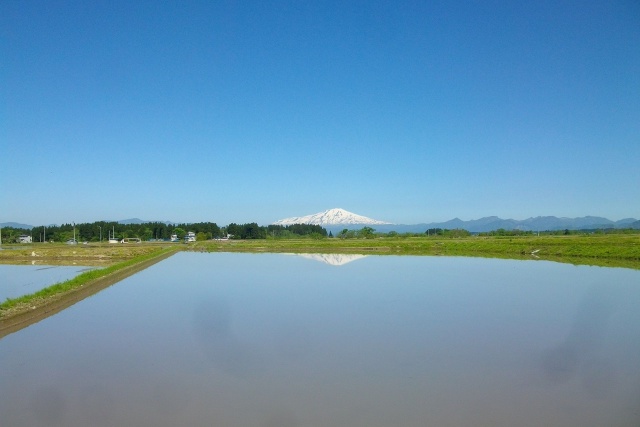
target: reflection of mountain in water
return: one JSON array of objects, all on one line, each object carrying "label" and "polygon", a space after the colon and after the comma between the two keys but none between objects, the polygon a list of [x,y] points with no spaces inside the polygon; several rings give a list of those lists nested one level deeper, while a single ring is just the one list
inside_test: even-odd
[{"label": "reflection of mountain in water", "polygon": [[346,264],[353,261],[367,257],[367,255],[351,254],[297,254],[297,255],[310,259],[322,262],[331,265],[338,266]]}]

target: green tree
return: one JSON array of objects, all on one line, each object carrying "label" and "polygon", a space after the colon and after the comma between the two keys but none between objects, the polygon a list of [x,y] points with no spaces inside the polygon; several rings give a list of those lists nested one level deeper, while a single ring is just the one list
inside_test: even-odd
[{"label": "green tree", "polygon": [[186,234],[186,232],[183,228],[177,227],[173,230],[173,234],[176,234],[178,238],[178,239],[182,240]]},{"label": "green tree", "polygon": [[146,227],[143,230],[142,235],[139,237],[143,240],[149,240],[153,238],[154,238],[154,236],[153,232],[150,228]]},{"label": "green tree", "polygon": [[427,234],[428,236],[432,236],[443,235],[445,231],[440,228],[430,228],[424,233]]},{"label": "green tree", "polygon": [[367,239],[371,239],[375,237],[374,234],[374,229],[370,227],[365,226],[358,232],[358,236]]},{"label": "green tree", "polygon": [[463,237],[467,237],[471,235],[472,234],[468,231],[464,229],[455,229],[449,231],[449,237],[459,238]]},{"label": "green tree", "polygon": [[345,227],[338,235],[338,237],[342,239],[351,239],[356,237],[356,231],[347,229]]}]

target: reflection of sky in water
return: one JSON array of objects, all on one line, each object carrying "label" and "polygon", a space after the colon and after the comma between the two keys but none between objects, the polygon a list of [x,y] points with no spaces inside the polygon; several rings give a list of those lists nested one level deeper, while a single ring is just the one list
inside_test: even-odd
[{"label": "reflection of sky in water", "polygon": [[180,253],[48,319],[0,341],[0,411],[9,425],[123,425],[328,426],[423,426],[427,425],[490,426],[640,426],[640,367],[637,362],[640,351],[640,271],[584,267],[549,263],[461,258],[372,256],[336,267],[302,258],[272,254],[208,254]]},{"label": "reflection of sky in water", "polygon": [[71,266],[24,265],[0,265],[0,301],[4,301],[7,298],[14,298],[33,293],[46,287],[75,277],[85,271],[95,267]]}]

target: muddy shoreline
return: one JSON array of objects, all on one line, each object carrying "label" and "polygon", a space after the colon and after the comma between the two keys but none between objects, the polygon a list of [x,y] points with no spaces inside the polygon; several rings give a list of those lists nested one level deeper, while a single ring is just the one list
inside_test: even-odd
[{"label": "muddy shoreline", "polygon": [[143,261],[116,271],[109,275],[92,280],[79,287],[61,294],[53,296],[32,306],[30,309],[7,313],[0,319],[0,339],[10,334],[18,331],[38,322],[63,310],[86,298],[91,296],[112,285],[173,255],[176,251],[167,252],[148,260]]}]

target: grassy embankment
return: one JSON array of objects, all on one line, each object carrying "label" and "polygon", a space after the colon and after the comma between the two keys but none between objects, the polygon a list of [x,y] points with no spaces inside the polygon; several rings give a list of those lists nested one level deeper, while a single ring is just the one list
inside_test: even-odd
[{"label": "grassy embankment", "polygon": [[215,241],[199,242],[190,248],[195,250],[234,252],[278,252],[307,253],[348,253],[390,255],[420,255],[467,256],[518,259],[537,259],[576,264],[592,265],[640,269],[640,235],[610,234],[612,235],[550,236],[489,237],[442,238],[432,237],[385,237],[369,239],[310,239],[280,240],[276,239],[237,241]]},{"label": "grassy embankment", "polygon": [[[82,290],[87,290],[99,281],[104,285],[110,284],[134,272],[170,255],[181,248],[178,246],[130,245],[114,247],[98,246],[84,248],[55,245],[34,247],[24,249],[4,250],[0,252],[0,261],[4,262],[19,263],[26,259],[37,260],[42,263],[65,264],[72,261],[82,265],[94,265],[97,259],[107,267],[82,273],[74,278],[48,287],[34,293],[12,299],[8,299],[0,304],[0,322],[4,323],[7,319],[28,313],[39,311],[47,311],[48,306],[72,296],[77,299],[82,299],[73,294]],[[85,292],[84,298],[91,293]]]}]

